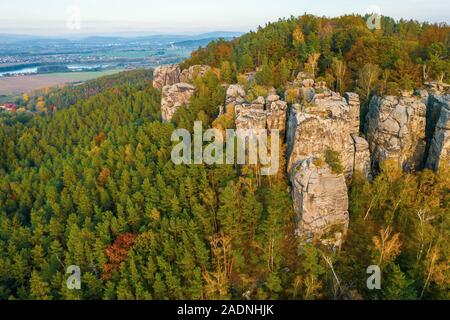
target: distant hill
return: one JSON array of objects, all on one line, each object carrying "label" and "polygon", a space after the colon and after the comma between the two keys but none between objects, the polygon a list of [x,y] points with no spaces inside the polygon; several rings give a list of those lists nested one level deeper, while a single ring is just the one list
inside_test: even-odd
[{"label": "distant hill", "polygon": [[144,35],[146,34],[139,35],[127,36],[127,34],[94,35],[86,35],[78,37],[69,37],[59,36],[55,37],[49,36],[48,37],[31,35],[0,34],[0,44],[5,44],[18,43],[27,41],[66,42],[68,41],[90,43],[101,43],[120,42],[124,43],[133,42],[137,40],[141,41],[146,40],[154,42],[158,42],[162,44],[166,44],[175,42],[196,41],[209,41],[221,38],[230,39],[242,35],[242,32],[215,31],[206,33],[189,35],[179,34],[162,34]]},{"label": "distant hill", "polygon": [[208,38],[195,40],[187,40],[173,43],[174,46],[181,47],[195,47],[195,48],[199,47],[203,47],[207,46],[210,42],[220,39],[223,39],[228,41],[233,39],[235,37],[221,37],[217,38],[213,37],[212,38]]}]

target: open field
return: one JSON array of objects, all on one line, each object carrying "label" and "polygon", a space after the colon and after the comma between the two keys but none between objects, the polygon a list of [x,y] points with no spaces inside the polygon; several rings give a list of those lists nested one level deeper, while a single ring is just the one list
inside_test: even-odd
[{"label": "open field", "polygon": [[17,95],[25,92],[29,92],[38,89],[71,83],[81,82],[94,79],[103,76],[114,74],[124,70],[106,70],[108,71],[90,72],[57,73],[41,75],[32,75],[0,78],[0,95]]}]

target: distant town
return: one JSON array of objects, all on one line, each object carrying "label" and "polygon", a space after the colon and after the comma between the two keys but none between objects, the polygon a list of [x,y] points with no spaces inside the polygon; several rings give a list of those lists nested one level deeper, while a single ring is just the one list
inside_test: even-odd
[{"label": "distant town", "polygon": [[126,70],[156,67],[154,66],[177,63],[189,56],[191,52],[201,46],[206,46],[209,42],[221,38],[229,40],[241,34],[234,32],[213,32],[199,35],[156,35],[135,37],[99,36],[91,36],[83,38],[68,39],[31,36],[21,36],[0,34],[0,103],[2,111],[14,112],[13,102],[16,97],[24,93],[44,88],[70,83],[81,83],[88,80]]}]

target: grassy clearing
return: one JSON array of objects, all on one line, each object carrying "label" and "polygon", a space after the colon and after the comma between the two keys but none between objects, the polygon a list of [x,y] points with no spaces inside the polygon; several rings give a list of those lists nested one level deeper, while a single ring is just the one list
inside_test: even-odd
[{"label": "grassy clearing", "polygon": [[19,95],[24,92],[29,92],[40,89],[50,87],[71,83],[82,82],[125,71],[121,69],[116,70],[111,70],[91,72],[81,72],[57,73],[12,77],[0,78],[0,96],[12,96]]}]

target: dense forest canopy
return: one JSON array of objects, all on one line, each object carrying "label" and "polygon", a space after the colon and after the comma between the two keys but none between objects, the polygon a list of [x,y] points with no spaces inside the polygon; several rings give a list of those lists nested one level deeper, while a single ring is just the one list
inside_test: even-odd
[{"label": "dense forest canopy", "polygon": [[[437,172],[403,173],[394,163],[384,163],[380,174],[371,182],[357,175],[350,184],[350,226],[348,238],[339,253],[314,245],[299,246],[294,233],[295,219],[287,180],[284,172],[272,177],[257,177],[253,167],[192,165],[175,166],[170,160],[172,131],[177,127],[192,128],[193,120],[200,119],[209,127],[215,120],[225,94],[222,83],[240,81],[240,74],[258,69],[257,83],[281,88],[301,71],[321,77],[340,92],[356,88],[367,99],[374,93],[414,88],[425,80],[448,80],[449,27],[383,18],[381,30],[369,31],[362,17],[352,16],[330,19],[306,16],[277,21],[230,42],[218,41],[197,51],[182,65],[208,64],[221,70],[195,80],[197,91],[188,108],[179,109],[172,123],[161,123],[160,93],[147,82],[147,74],[131,75],[143,81],[130,81],[130,74],[117,75],[112,82],[61,89],[43,96],[45,103],[59,109],[46,115],[37,115],[25,122],[8,120],[0,123],[0,299],[332,299],[336,298],[367,299],[449,299],[450,217],[450,170],[444,166]],[[383,290],[368,291],[366,268],[378,264],[383,272]],[[67,266],[78,265],[82,272],[82,290],[69,290],[66,285]],[[376,74],[375,80],[367,85],[366,73]]]},{"label": "dense forest canopy", "polygon": [[[449,69],[450,27],[446,24],[437,24],[421,23],[411,20],[396,21],[388,17],[381,17],[381,29],[369,30],[366,23],[367,17],[352,15],[330,19],[307,15],[299,17],[293,17],[269,24],[230,42],[219,40],[193,53],[192,57],[183,63],[184,67],[199,64],[206,64],[221,69],[222,73],[227,73],[228,68],[231,72],[231,77],[238,81],[238,74],[252,71],[258,68],[259,72],[258,80],[259,84],[281,88],[296,76],[299,71],[305,71],[326,81],[330,87],[342,92],[347,90],[363,92],[367,95],[375,92],[386,93],[395,93],[399,90],[418,88],[426,80],[439,80],[449,82]],[[367,88],[367,78],[374,72],[373,86]],[[344,65],[343,71],[339,72],[340,63]]]}]

